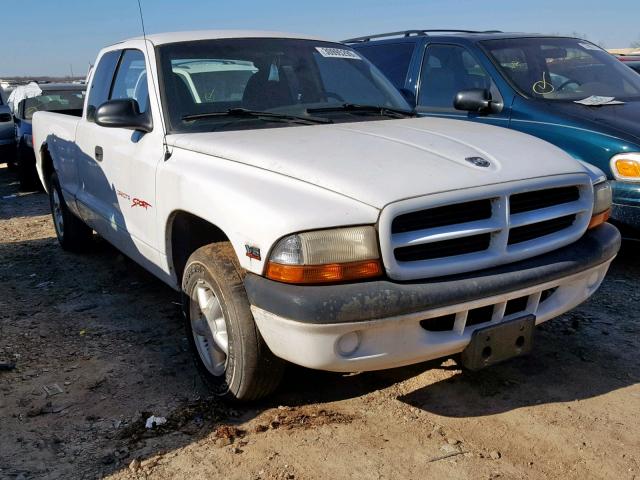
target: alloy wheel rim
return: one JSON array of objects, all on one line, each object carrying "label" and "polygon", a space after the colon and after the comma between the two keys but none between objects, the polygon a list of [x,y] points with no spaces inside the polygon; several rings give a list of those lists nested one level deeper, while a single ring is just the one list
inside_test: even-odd
[{"label": "alloy wheel rim", "polygon": [[210,285],[205,280],[199,280],[196,285],[191,301],[190,322],[195,343],[199,356],[210,373],[215,376],[221,376],[225,374],[229,348],[227,327],[221,304]]}]

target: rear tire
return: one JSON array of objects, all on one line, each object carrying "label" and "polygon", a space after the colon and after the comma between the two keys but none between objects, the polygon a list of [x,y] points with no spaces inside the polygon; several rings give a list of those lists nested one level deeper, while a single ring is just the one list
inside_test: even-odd
[{"label": "rear tire", "polygon": [[193,253],[188,260],[183,277],[183,309],[187,334],[197,368],[203,379],[214,394],[227,400],[240,401],[252,401],[266,396],[274,391],[282,379],[285,363],[271,352],[261,336],[254,321],[242,279],[242,271],[230,242],[221,242],[202,247]]},{"label": "rear tire", "polygon": [[82,252],[87,250],[92,241],[93,233],[92,229],[70,211],[64,199],[57,175],[53,173],[50,180],[49,197],[54,226],[57,238],[60,244],[63,249],[71,252]]}]

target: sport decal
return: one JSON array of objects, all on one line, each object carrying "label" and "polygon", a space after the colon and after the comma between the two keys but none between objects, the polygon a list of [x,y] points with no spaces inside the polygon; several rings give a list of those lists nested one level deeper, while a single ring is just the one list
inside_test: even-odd
[{"label": "sport decal", "polygon": [[149,207],[153,207],[147,201],[136,198],[133,198],[131,208],[137,207],[141,207],[145,209],[146,211]]}]

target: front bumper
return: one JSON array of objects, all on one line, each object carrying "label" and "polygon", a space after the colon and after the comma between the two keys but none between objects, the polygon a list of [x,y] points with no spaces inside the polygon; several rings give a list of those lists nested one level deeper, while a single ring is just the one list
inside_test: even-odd
[{"label": "front bumper", "polygon": [[[597,290],[620,246],[620,235],[615,227],[606,224],[587,232],[578,242],[548,254],[512,264],[468,274],[410,283],[378,281],[326,286],[298,286],[282,284],[251,274],[246,275],[245,284],[254,317],[261,334],[274,354],[291,362],[314,369],[345,372],[375,370],[401,366],[455,354],[464,349],[476,328],[533,313],[540,324],[577,306]],[[433,331],[433,324],[443,324],[442,319],[452,319],[451,329]],[[523,305],[519,311],[513,311],[514,305]]]}]

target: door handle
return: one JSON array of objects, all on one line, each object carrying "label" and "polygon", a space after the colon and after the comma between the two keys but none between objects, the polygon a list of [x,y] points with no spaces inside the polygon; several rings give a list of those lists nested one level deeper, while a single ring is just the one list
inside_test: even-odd
[{"label": "door handle", "polygon": [[95,160],[99,162],[101,162],[103,159],[103,150],[101,146],[96,146],[95,149]]}]

